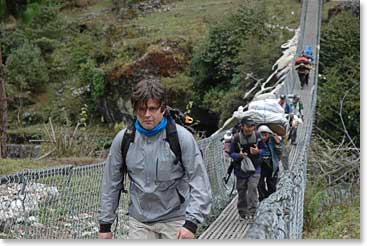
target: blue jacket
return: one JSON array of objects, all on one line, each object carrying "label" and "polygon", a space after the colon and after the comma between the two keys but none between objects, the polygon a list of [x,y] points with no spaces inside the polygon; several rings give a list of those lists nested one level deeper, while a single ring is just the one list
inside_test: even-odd
[{"label": "blue jacket", "polygon": [[263,161],[268,164],[269,163],[272,166],[268,166],[273,169],[272,176],[274,176],[279,167],[279,163],[281,152],[281,142],[280,144],[276,144],[274,140],[274,138],[272,134],[270,134],[268,142],[264,142],[261,138],[258,142],[258,146],[260,154],[260,156],[263,160],[267,159],[270,161],[267,163],[268,162]]},{"label": "blue jacket", "polygon": [[279,103],[282,108],[284,109],[286,115],[287,114],[288,114],[292,112],[292,108],[288,102],[287,98],[285,101],[285,106],[283,103],[283,105]]}]

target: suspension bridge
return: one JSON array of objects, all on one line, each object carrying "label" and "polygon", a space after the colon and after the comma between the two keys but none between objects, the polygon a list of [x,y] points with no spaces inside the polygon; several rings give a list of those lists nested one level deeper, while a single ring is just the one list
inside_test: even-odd
[{"label": "suspension bridge", "polygon": [[[219,130],[211,136],[199,141],[199,145],[202,150],[212,189],[213,197],[212,211],[208,219],[208,223],[201,227],[200,239],[302,239],[304,196],[306,184],[307,160],[308,148],[310,144],[316,106],[318,73],[319,45],[320,36],[322,0],[304,0],[302,4],[302,11],[299,27],[295,34],[295,42],[296,48],[291,58],[300,53],[305,45],[310,45],[313,49],[315,67],[310,74],[309,85],[301,90],[299,80],[293,64],[294,59],[289,59],[283,71],[288,71],[282,76],[282,80],[271,92],[276,95],[285,94],[300,94],[304,105],[304,122],[298,130],[298,144],[285,146],[289,153],[288,158],[288,163],[281,172],[277,186],[277,191],[261,202],[258,207],[254,221],[250,223],[239,219],[236,206],[236,196],[232,192],[234,181],[233,174],[227,185],[223,185],[223,178],[226,174],[229,163],[228,158],[224,155],[222,139],[224,133],[236,119],[231,119]],[[27,170],[11,175],[0,177],[0,238],[25,239],[90,239],[97,238],[99,229],[98,218],[100,187],[104,163],[75,167],[71,165],[40,170]],[[128,194],[122,194],[120,204],[117,211],[118,219],[112,227],[116,239],[126,239],[128,231],[127,220]]]}]

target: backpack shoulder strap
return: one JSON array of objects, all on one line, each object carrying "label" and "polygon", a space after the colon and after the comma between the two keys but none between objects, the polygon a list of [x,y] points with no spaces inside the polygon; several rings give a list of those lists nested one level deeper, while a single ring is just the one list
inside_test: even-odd
[{"label": "backpack shoulder strap", "polygon": [[239,134],[241,133],[238,132],[234,135],[233,140],[235,143],[240,142],[240,139]]},{"label": "backpack shoulder strap", "polygon": [[171,118],[168,118],[168,122],[166,128],[166,140],[169,144],[171,149],[175,155],[176,156],[176,160],[174,162],[175,165],[177,165],[179,161],[180,162],[184,170],[184,167],[182,161],[182,154],[181,147],[179,141],[177,129],[175,121]]},{"label": "backpack shoulder strap", "polygon": [[241,133],[237,132],[234,136],[233,138],[234,150],[235,152],[239,153],[241,149],[240,144],[240,138],[239,134]]},{"label": "backpack shoulder strap", "polygon": [[136,129],[134,123],[128,127],[125,132],[121,143],[122,164],[120,171],[121,170],[123,177],[123,187],[122,185],[123,192],[126,192],[125,187],[125,183],[127,172],[127,170],[126,159],[130,144],[130,143],[134,142]]}]

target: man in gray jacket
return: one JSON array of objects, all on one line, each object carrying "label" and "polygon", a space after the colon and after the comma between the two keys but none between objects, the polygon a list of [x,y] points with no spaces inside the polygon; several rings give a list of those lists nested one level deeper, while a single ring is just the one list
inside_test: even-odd
[{"label": "man in gray jacket", "polygon": [[[129,239],[191,239],[195,237],[197,225],[204,221],[205,216],[209,214],[211,205],[211,189],[207,173],[199,147],[191,133],[183,127],[176,124],[179,143],[182,153],[180,157],[174,154],[167,140],[167,125],[170,124],[166,114],[166,105],[164,89],[158,80],[151,79],[141,81],[135,86],[131,100],[136,118],[134,126],[135,130],[135,135],[126,155],[126,169],[131,182],[129,189],[130,194],[129,219]],[[123,175],[121,171],[123,160],[121,146],[124,134],[131,129],[122,129],[114,139],[105,165],[102,183],[101,205],[99,219],[100,224],[99,239],[112,239],[111,226],[116,217],[115,212],[118,206],[120,192],[123,185]]]}]

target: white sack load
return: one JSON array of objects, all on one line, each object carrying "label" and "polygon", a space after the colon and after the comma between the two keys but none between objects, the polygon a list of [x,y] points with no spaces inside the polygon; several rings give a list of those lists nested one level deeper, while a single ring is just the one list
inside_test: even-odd
[{"label": "white sack load", "polygon": [[281,136],[285,136],[289,125],[288,121],[283,113],[274,113],[269,111],[263,110],[255,110],[251,109],[247,111],[236,111],[233,113],[233,117],[238,118],[236,119],[240,120],[244,117],[249,117],[255,121],[257,125],[264,124],[268,125],[269,128],[274,132]]},{"label": "white sack load", "polygon": [[263,99],[265,100],[253,101],[249,104],[249,110],[268,111],[272,112],[273,113],[277,113],[284,114],[284,109],[278,104],[278,100],[276,99]]}]

